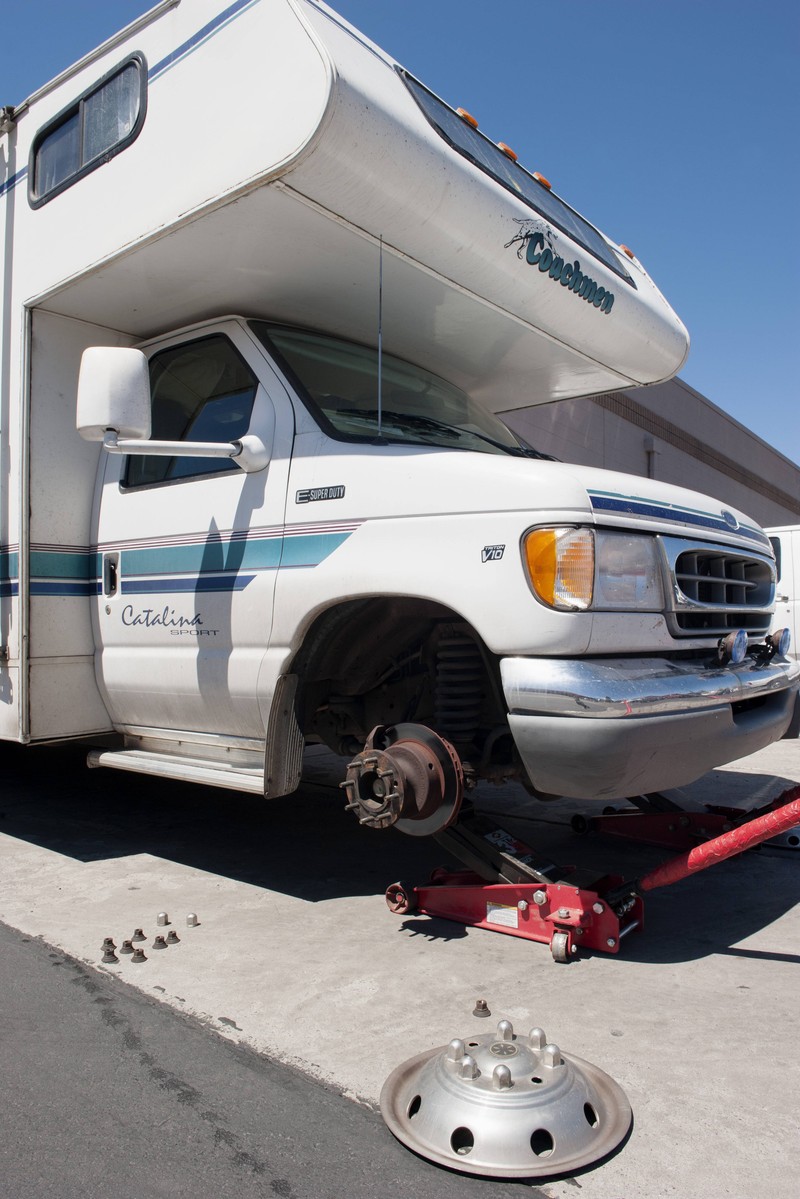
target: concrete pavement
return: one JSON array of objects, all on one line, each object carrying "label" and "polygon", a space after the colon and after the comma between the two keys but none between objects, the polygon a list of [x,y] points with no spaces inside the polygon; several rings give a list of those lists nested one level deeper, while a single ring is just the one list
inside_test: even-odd
[{"label": "concrete pavement", "polygon": [[[507,1017],[522,1031],[538,1023],[562,1048],[603,1068],[625,1089],[634,1111],[634,1133],[622,1153],[579,1179],[587,1199],[656,1199],[671,1195],[738,1196],[757,1189],[776,1199],[794,1199],[800,1156],[796,1114],[800,1105],[800,1053],[796,1046],[796,1000],[800,950],[800,852],[762,849],[647,897],[645,930],[625,939],[622,954],[583,956],[568,966],[556,966],[546,946],[420,916],[392,917],[382,893],[396,877],[420,883],[444,856],[434,843],[359,828],[342,810],[339,763],[317,750],[307,756],[306,781],[298,795],[271,802],[108,771],[84,772],[78,748],[29,750],[5,746],[6,780],[0,805],[0,920],[201,1019],[220,1034],[296,1066],[372,1107],[390,1070],[413,1054],[487,1027],[471,1015],[476,996],[486,997],[496,1019]],[[591,805],[532,805],[521,788],[479,789],[479,803],[556,860],[595,864],[633,878],[669,855],[667,851],[571,834],[568,817],[578,808],[591,815]],[[692,807],[710,801],[754,808],[800,780],[800,741],[773,746],[671,795]],[[99,947],[108,934],[119,944],[140,925],[148,935],[146,964],[101,966]],[[164,952],[149,949],[159,911],[167,911],[182,941]],[[577,1183],[568,1179],[542,1184],[551,1199],[571,1196]],[[199,913],[199,928],[184,926],[189,911]]]}]

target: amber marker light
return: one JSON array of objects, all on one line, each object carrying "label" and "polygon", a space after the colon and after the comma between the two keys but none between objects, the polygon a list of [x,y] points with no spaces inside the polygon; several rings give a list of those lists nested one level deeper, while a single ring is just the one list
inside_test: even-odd
[{"label": "amber marker light", "polygon": [[552,186],[549,180],[540,173],[538,172],[533,172],[533,178],[537,180],[540,184],[548,190],[552,190]]},{"label": "amber marker light", "polygon": [[571,611],[588,609],[593,597],[595,560],[593,532],[589,529],[563,528],[546,528],[530,531],[523,541],[523,554],[531,584],[536,595],[550,607]]},{"label": "amber marker light", "polygon": [[476,130],[479,128],[478,121],[466,110],[462,108],[457,108],[457,113],[466,123]]},{"label": "amber marker light", "polygon": [[621,243],[620,244],[620,248],[632,261],[635,257],[634,252],[627,246]]},{"label": "amber marker light", "polygon": [[505,142],[498,142],[497,144],[499,149],[508,157],[515,162],[518,160],[518,155]]}]

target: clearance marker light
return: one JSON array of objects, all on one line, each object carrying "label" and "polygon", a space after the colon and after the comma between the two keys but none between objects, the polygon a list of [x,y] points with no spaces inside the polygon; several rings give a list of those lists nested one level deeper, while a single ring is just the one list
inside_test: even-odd
[{"label": "clearance marker light", "polygon": [[477,130],[479,127],[478,122],[469,112],[462,108],[457,108],[457,113],[468,125]]},{"label": "clearance marker light", "polygon": [[538,172],[533,172],[533,177],[544,187],[548,190],[552,190],[552,186],[548,179]]},{"label": "clearance marker light", "polygon": [[619,247],[632,261],[635,257],[634,252],[627,246],[621,243]]},{"label": "clearance marker light", "polygon": [[518,160],[518,156],[505,142],[498,142],[497,144],[499,149],[508,157],[515,162]]}]

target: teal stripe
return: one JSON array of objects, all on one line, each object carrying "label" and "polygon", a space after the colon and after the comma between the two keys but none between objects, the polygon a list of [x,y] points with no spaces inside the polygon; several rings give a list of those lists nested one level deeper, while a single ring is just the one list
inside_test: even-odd
[{"label": "teal stripe", "polygon": [[259,568],[264,569],[277,568],[280,562],[281,538],[231,542],[211,541],[199,545],[157,547],[123,551],[121,557],[122,572],[124,576],[178,573],[204,573]]},{"label": "teal stripe", "polygon": [[2,551],[0,554],[0,579],[6,580],[11,579],[17,579],[19,571],[19,555],[17,551]]},{"label": "teal stripe", "polygon": [[283,555],[281,561],[281,567],[316,566],[342,545],[350,536],[350,532],[305,535],[285,538]]},{"label": "teal stripe", "polygon": [[82,580],[98,578],[98,555],[91,552],[68,552],[32,550],[30,555],[31,577],[48,578],[77,579]]}]

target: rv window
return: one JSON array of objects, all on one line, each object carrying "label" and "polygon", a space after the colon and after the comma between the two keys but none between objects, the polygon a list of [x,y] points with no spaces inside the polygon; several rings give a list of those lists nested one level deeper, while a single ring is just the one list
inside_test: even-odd
[{"label": "rv window", "polygon": [[598,230],[505,153],[485,135],[462,119],[456,112],[406,72],[401,72],[401,76],[428,120],[451,146],[515,194],[524,202],[583,247],[629,283],[633,283],[630,275]]},{"label": "rv window", "polygon": [[[251,326],[293,382],[297,392],[324,430],[338,440],[374,443],[379,431],[378,398],[378,361],[377,350],[328,335],[254,321]],[[384,352],[382,356],[380,434],[383,441],[498,454],[541,457],[537,452],[522,445],[502,421],[455,386],[425,370]]]},{"label": "rv window", "polygon": [[146,65],[142,56],[137,54],[103,78],[36,135],[31,151],[29,199],[33,207],[38,207],[111,158],[133,141],[143,125],[146,105]]},{"label": "rv window", "polygon": [[[215,335],[167,349],[153,356],[149,362],[152,412],[152,436],[154,440],[179,441],[232,442],[248,431],[258,380],[225,336]],[[239,469],[231,459],[179,458],[132,455],[127,459],[123,486],[133,487],[163,483],[178,479]]]}]

